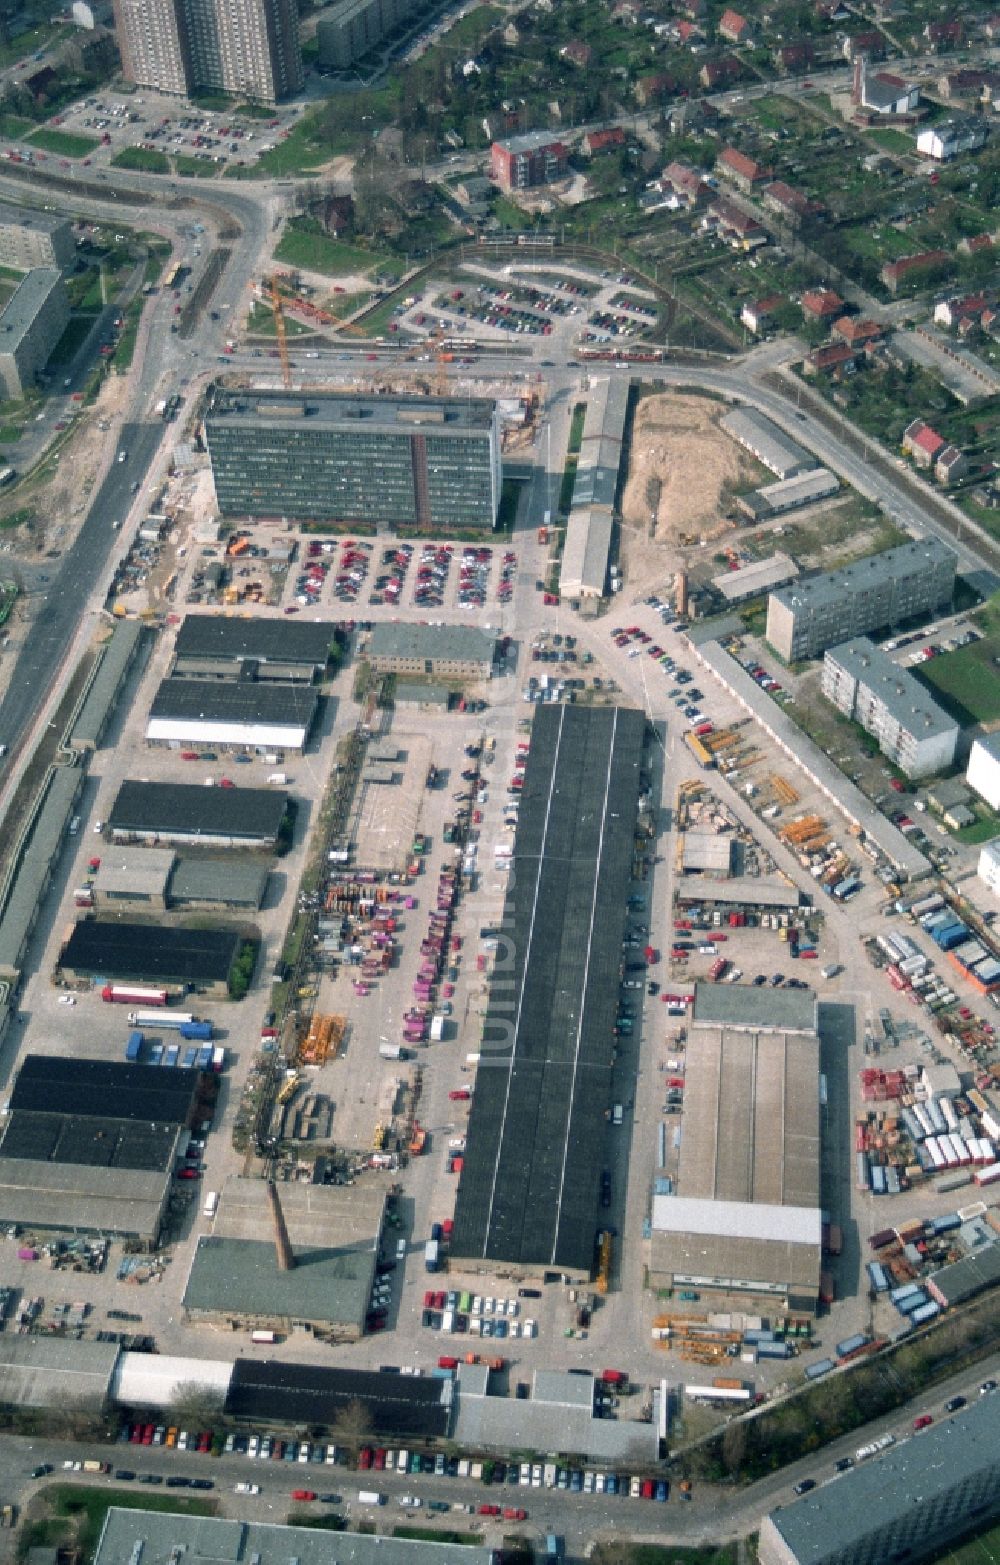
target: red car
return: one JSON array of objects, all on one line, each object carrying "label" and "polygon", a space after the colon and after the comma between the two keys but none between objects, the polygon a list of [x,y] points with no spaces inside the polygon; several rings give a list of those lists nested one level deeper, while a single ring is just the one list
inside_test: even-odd
[{"label": "red car", "polygon": [[486,1503],[478,1506],[478,1514],[484,1516],[490,1516],[492,1517],[501,1515],[501,1509],[499,1505]]},{"label": "red car", "polygon": [[424,1293],[423,1300],[423,1308],[428,1309],[434,1308],[435,1293],[431,1290],[429,1290]]},{"label": "red car", "polygon": [[363,1446],[360,1451],[359,1456],[359,1468],[362,1470],[370,1470],[373,1460],[373,1452],[371,1447]]},{"label": "red car", "polygon": [[516,1507],[505,1507],[502,1514],[504,1519],[509,1520],[522,1521],[527,1519],[527,1512],[524,1508]]},{"label": "red car", "polygon": [[296,1489],[290,1492],[293,1500],[308,1502],[315,1501],[317,1496],[314,1491],[306,1489]]},{"label": "red car", "polygon": [[193,1180],[201,1177],[201,1173],[199,1169],[190,1166],[186,1166],[177,1171],[177,1178],[184,1180]]},{"label": "red car", "polygon": [[185,761],[196,761],[199,757],[199,752],[189,751],[181,752],[181,759]]},{"label": "red car", "polygon": [[219,787],[226,789],[232,789],[236,787],[236,784],[230,779],[226,777],[220,778]]},{"label": "red car", "polygon": [[197,1447],[198,1452],[204,1454],[210,1451],[212,1439],[212,1431],[201,1431],[198,1436]]},{"label": "red car", "polygon": [[386,1459],[386,1453],[384,1448],[376,1448],[374,1455],[374,1469],[380,1471],[384,1470]]},{"label": "red car", "polygon": [[913,1424],[914,1431],[919,1431],[928,1427],[933,1423],[933,1419],[930,1414],[921,1415],[914,1419]]}]

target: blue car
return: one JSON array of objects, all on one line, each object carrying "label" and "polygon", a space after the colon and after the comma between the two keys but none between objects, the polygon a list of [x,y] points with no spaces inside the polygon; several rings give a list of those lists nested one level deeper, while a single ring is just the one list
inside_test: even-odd
[{"label": "blue car", "polygon": [[583,1484],[583,1474],[581,1470],[572,1470],[570,1477],[570,1490],[577,1493],[582,1492]]},{"label": "blue car", "polygon": [[668,1486],[665,1480],[657,1480],[655,1487],[654,1496],[655,1500],[661,1503],[666,1503],[668,1498]]},{"label": "blue car", "polygon": [[618,1491],[618,1481],[616,1475],[608,1473],[606,1480],[605,1493],[615,1495]]}]

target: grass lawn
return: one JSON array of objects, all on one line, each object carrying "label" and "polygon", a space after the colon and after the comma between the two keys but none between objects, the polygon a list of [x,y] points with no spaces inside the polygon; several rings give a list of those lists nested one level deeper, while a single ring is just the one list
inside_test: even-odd
[{"label": "grass lawn", "polygon": [[963,723],[982,722],[1000,717],[1000,680],[997,676],[996,656],[1000,656],[1000,636],[988,634],[980,641],[915,666],[912,671],[940,698],[944,707]]},{"label": "grass lawn", "polygon": [[82,1558],[90,1558],[97,1543],[107,1510],[112,1506],[138,1510],[179,1513],[198,1516],[209,1516],[217,1514],[217,1502],[212,1499],[197,1499],[179,1496],[173,1491],[164,1494],[144,1493],[129,1489],[99,1490],[72,1485],[56,1485],[45,1490],[32,1505],[32,1512],[39,1501],[49,1515],[25,1523],[19,1541],[20,1550],[25,1553],[30,1546],[56,1547],[77,1544]]},{"label": "grass lawn", "polygon": [[215,164],[210,157],[201,158],[180,154],[176,154],[173,160],[175,173],[182,177],[197,177],[212,178],[218,174],[220,166]]},{"label": "grass lawn", "polygon": [[876,128],[866,133],[866,139],[872,140],[889,153],[905,153],[914,154],[916,150],[914,138],[898,130],[891,128]]},{"label": "grass lawn", "polygon": [[99,147],[100,143],[97,138],[81,134],[64,132],[60,130],[43,127],[34,132],[26,138],[30,143],[48,152],[68,158],[84,158]]},{"label": "grass lawn", "polygon": [[22,432],[21,428],[15,425],[4,424],[0,426],[0,443],[13,443],[20,439]]},{"label": "grass lawn", "polygon": [[302,173],[320,166],[334,154],[328,140],[320,138],[315,115],[304,114],[296,123],[287,137],[279,139],[269,152],[263,154],[254,166],[236,171],[232,177],[251,178],[272,175],[278,176]]},{"label": "grass lawn", "polygon": [[333,276],[368,272],[389,262],[388,258],[377,253],[329,237],[323,233],[309,231],[289,223],[275,250],[275,259],[305,269]]},{"label": "grass lawn", "polygon": [[[595,1544],[591,1556],[596,1565],[736,1565],[740,1558],[739,1546],[735,1544],[716,1546],[646,1545],[622,1541],[621,1543]],[[748,1540],[747,1565],[756,1560],[755,1540]]]},{"label": "grass lawn", "polygon": [[63,30],[53,24],[43,24],[19,35],[17,39],[0,45],[0,69],[20,61],[48,45]]},{"label": "grass lawn", "polygon": [[983,1532],[934,1556],[933,1565],[994,1565],[994,1562],[1000,1562],[1000,1526],[994,1526]]},{"label": "grass lawn", "polygon": [[0,117],[0,136],[19,139],[34,128],[34,122],[10,113],[2,113]]},{"label": "grass lawn", "polygon": [[170,162],[166,155],[157,149],[150,149],[139,147],[125,147],[111,159],[112,166],[145,172],[165,174],[170,172]]}]

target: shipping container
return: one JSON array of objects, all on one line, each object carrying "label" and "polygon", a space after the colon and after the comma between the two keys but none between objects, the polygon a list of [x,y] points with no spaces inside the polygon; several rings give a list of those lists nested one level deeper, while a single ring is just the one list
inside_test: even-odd
[{"label": "shipping container", "polygon": [[[155,1027],[159,1029],[179,1030],[182,1025],[198,1020],[193,1015],[185,1013],[136,1010],[128,1014],[128,1021],[131,1027]],[[149,1004],[166,1003],[166,990],[157,991],[145,990],[145,995],[159,993],[164,995],[163,1002],[147,1001],[142,1002]],[[138,992],[132,989],[131,994],[135,997]]]},{"label": "shipping container", "polygon": [[425,1271],[432,1273],[437,1272],[440,1267],[440,1248],[438,1239],[429,1239],[425,1246]]},{"label": "shipping container", "polygon": [[132,1064],[140,1062],[144,1039],[142,1031],[131,1031],[125,1049],[125,1059]]},{"label": "shipping container", "polygon": [[[122,1004],[137,1004],[143,1006],[166,1007],[168,999],[168,990],[161,988],[143,987],[108,984],[101,989],[101,999],[107,1003]],[[136,1018],[130,1015],[128,1020],[135,1026]]]}]

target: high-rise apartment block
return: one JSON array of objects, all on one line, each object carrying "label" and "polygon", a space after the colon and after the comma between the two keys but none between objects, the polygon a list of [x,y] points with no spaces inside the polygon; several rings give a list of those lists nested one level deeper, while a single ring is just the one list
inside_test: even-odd
[{"label": "high-rise apartment block", "polygon": [[297,9],[294,0],[115,0],[115,22],[125,77],[139,85],[166,93],[218,92],[272,104],[299,91],[304,84]]},{"label": "high-rise apartment block", "polygon": [[936,538],[930,536],[854,562],[842,568],[800,580],[769,595],[766,639],[788,663],[810,658],[847,639],[887,628],[924,613],[933,613],[952,601],[957,560],[955,554]]},{"label": "high-rise apartment block", "polygon": [[500,419],[496,403],[482,399],[362,396],[315,392],[231,391],[214,388],[206,415],[205,428],[219,508],[224,516],[285,518],[300,521],[364,523],[442,532],[475,528],[490,530],[496,523],[501,491]]},{"label": "high-rise apartment block", "polygon": [[958,724],[939,707],[912,673],[898,666],[867,637],[859,637],[826,650],[821,684],[824,696],[878,740],[880,751],[911,779],[925,777],[949,767],[954,759],[959,733]]},{"label": "high-rise apartment block", "polygon": [[58,214],[36,210],[6,202],[0,202],[0,265],[25,272],[37,267],[65,270],[75,261],[76,247],[70,222]]}]

